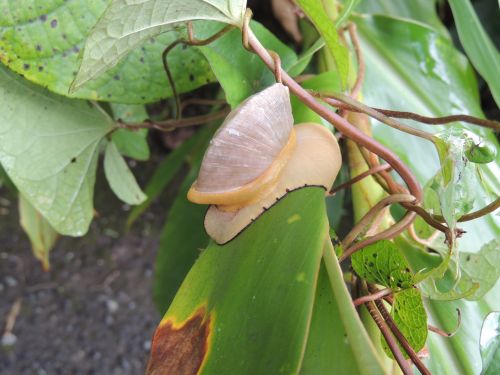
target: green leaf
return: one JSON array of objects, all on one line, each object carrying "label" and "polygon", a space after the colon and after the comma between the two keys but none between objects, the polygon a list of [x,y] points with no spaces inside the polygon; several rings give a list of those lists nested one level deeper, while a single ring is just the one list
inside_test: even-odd
[{"label": "green leaf", "polygon": [[[426,342],[428,332],[427,321],[427,314],[424,307],[421,294],[419,290],[414,288],[410,288],[395,294],[391,314],[396,325],[415,352],[420,351],[424,346]],[[393,358],[392,352],[389,348],[384,338],[382,337],[383,346],[386,353],[389,357]],[[408,356],[401,345],[401,349],[407,359]]]},{"label": "green leaf", "polygon": [[364,375],[385,374],[383,368],[371,342],[352,304],[350,296],[346,287],[339,267],[336,274],[336,282],[337,288],[333,291],[323,262],[319,274],[309,335],[300,374],[305,375],[330,374],[357,374]]},{"label": "green leaf", "polygon": [[479,189],[477,185],[481,182],[480,175],[476,174],[476,168],[474,164],[469,162],[466,155],[473,137],[478,138],[473,133],[459,129],[448,129],[435,135],[435,143],[440,159],[441,167],[436,174],[426,185],[424,189],[425,200],[424,204],[429,211],[434,214],[443,215],[450,229],[454,231],[459,218],[472,210]]},{"label": "green leaf", "polygon": [[329,17],[321,1],[297,0],[297,2],[306,15],[310,18],[318,31],[325,41],[328,49],[334,58],[340,79],[344,87],[347,85],[349,72],[349,57],[347,48],[342,44],[337,33],[337,30],[333,22]]},{"label": "green leaf", "polygon": [[[148,160],[150,156],[150,151],[147,139],[148,129],[141,129],[134,131],[123,129],[119,129],[112,134],[112,140],[121,154],[134,159],[142,161]],[[139,123],[149,118],[146,109],[143,105],[111,104],[111,108],[113,112],[113,116],[115,120],[121,120],[127,123]]]},{"label": "green leaf", "polygon": [[454,18],[461,43],[473,65],[489,85],[492,94],[497,104],[500,105],[500,83],[498,79],[498,75],[500,71],[500,54],[486,33],[469,0],[450,0],[449,2]]},{"label": "green leaf", "polygon": [[298,55],[297,61],[291,65],[287,71],[290,76],[294,77],[302,73],[310,62],[315,53],[322,49],[325,45],[324,41],[320,36],[304,53],[303,51],[299,57]]},{"label": "green leaf", "polygon": [[101,140],[113,127],[112,121],[94,106],[82,101],[66,99],[52,94],[24,80],[0,67],[0,161],[8,175],[27,200],[45,217],[55,230],[62,234],[76,236],[85,235],[93,215],[93,191],[99,144]]},{"label": "green leaf", "polygon": [[156,256],[153,289],[153,299],[160,313],[164,314],[172,301],[181,284],[201,252],[207,245],[209,238],[204,229],[204,218],[206,211],[206,206],[191,203],[187,199],[187,193],[198,174],[198,168],[192,168],[182,185],[176,198],[169,212],[161,234],[157,257]]},{"label": "green leaf", "polygon": [[[341,85],[340,78],[337,72],[333,71],[329,71],[314,76],[314,77],[301,83],[301,86],[306,89],[314,90],[319,92],[328,90],[341,91]],[[296,123],[310,122],[321,123],[323,122],[322,118],[303,103],[295,96],[291,96],[291,100],[293,116]]]},{"label": "green leaf", "polygon": [[39,212],[24,198],[22,194],[19,194],[19,213],[21,226],[30,239],[32,250],[35,257],[41,261],[44,270],[48,271],[50,267],[49,257],[49,253],[57,241],[58,234]]},{"label": "green leaf", "polygon": [[370,245],[355,253],[351,257],[353,268],[357,274],[368,282],[383,285],[389,288],[396,289],[403,289],[410,288],[413,284],[413,277],[408,264],[396,245],[392,242],[387,240],[383,240]]},{"label": "green leaf", "polygon": [[[199,48],[209,63],[225,93],[227,102],[234,108],[242,101],[275,81],[274,75],[265,65],[256,54],[249,52],[242,45],[240,30],[233,30],[209,45]],[[280,41],[270,32],[257,22],[251,22],[251,29],[266,48],[274,51],[280,55],[282,67],[286,70],[296,62],[297,58],[294,52]],[[207,23],[203,23],[195,27],[201,37],[207,37],[212,35],[220,29],[220,25]]]},{"label": "green leaf", "polygon": [[410,20],[414,20],[429,25],[445,36],[448,36],[448,30],[442,23],[436,11],[438,0],[414,0],[410,1],[400,0],[363,0],[356,6],[356,11],[362,13],[377,14],[381,14],[398,18],[406,18]]},{"label": "green leaf", "polygon": [[[447,332],[457,332],[451,337],[444,337],[434,334],[429,334],[426,345],[431,356],[424,362],[432,374],[458,374],[475,375],[481,373],[481,360],[478,346],[482,323],[487,313],[493,310],[500,310],[500,304],[498,298],[500,290],[500,284],[498,283],[488,294],[478,301],[471,302],[464,299],[449,301],[427,300],[426,307],[429,319],[429,323]],[[414,269],[431,268],[441,263],[440,258],[425,251],[423,246],[418,247],[409,245],[409,239],[404,240],[400,237],[396,239],[399,247],[403,250],[404,254]],[[447,273],[444,279],[439,282],[448,281],[445,288],[449,289],[456,281]],[[457,308],[461,311],[461,325],[458,324]]]},{"label": "green leaf", "polygon": [[492,375],[500,373],[500,312],[491,312],[485,319],[481,331],[480,347],[483,367],[481,375]]},{"label": "green leaf", "polygon": [[183,158],[187,153],[191,153],[191,168],[180,188],[176,198],[168,214],[161,234],[159,247],[155,265],[153,288],[153,298],[156,305],[161,314],[165,313],[185,277],[200,254],[201,249],[206,248],[209,238],[204,229],[204,218],[206,211],[206,206],[195,204],[187,200],[187,192],[197,177],[203,156],[207,146],[218,124],[214,123],[199,130],[197,134],[189,140],[190,146],[185,153],[180,154]]},{"label": "green leaf", "polygon": [[108,142],[105,153],[104,160],[104,171],[109,184],[114,193],[124,202],[131,205],[137,205],[141,203],[147,198],[140,188],[136,180],[126,162],[119,152],[117,148],[113,142]]},{"label": "green leaf", "polygon": [[[201,349],[203,364],[200,374],[260,374],[297,373],[303,356],[312,312],[318,271],[327,227],[324,202],[324,189],[310,187],[292,192],[262,215],[234,240],[223,246],[212,243],[204,250],[184,281],[156,332],[153,342],[151,359],[147,373],[178,373],[175,363],[179,354],[183,353],[183,360],[188,362],[197,361],[196,372],[201,364],[200,356],[184,345],[190,337],[195,337],[189,346]],[[171,346],[176,348],[169,356],[164,357]],[[293,216],[301,220],[286,221]],[[187,327],[195,327],[193,332]]]},{"label": "green leaf", "polygon": [[500,276],[500,240],[496,239],[483,246],[479,252],[475,253],[470,253],[462,252],[460,256],[460,267],[462,271],[461,283],[459,286],[463,291],[470,289],[473,284],[477,283],[480,287],[467,299],[475,300],[479,299],[485,295],[495,284],[498,280]]},{"label": "green leaf", "polygon": [[[87,36],[110,2],[109,0],[81,0],[45,2],[34,7],[31,2],[10,0],[5,0],[5,5],[10,10],[0,13],[0,60],[10,68],[32,81],[62,95],[68,96],[68,90],[80,66],[79,55]],[[70,96],[79,98],[130,103],[144,103],[156,101],[171,95],[171,90],[168,84],[161,59],[163,49],[181,36],[176,30],[150,39],[131,51],[118,66]],[[169,64],[179,92],[189,91],[214,79],[206,62],[196,49],[183,50],[179,47],[174,49],[169,56]]]},{"label": "green leaf", "polygon": [[[482,116],[474,73],[467,61],[454,47],[451,41],[430,28],[420,24],[383,16],[354,17],[361,38],[366,64],[366,77],[363,88],[363,94],[366,104],[376,107],[405,111],[409,111],[431,116],[440,116],[458,113]],[[396,152],[401,159],[409,166],[422,184],[428,182],[440,165],[439,158],[432,144],[416,137],[397,131],[375,121],[373,129],[375,138]],[[500,216],[489,215],[476,220],[459,224],[467,233],[458,240],[458,251],[478,251],[480,247],[497,236],[497,229],[500,225]],[[428,126],[412,122],[411,126],[428,131],[441,132],[452,126],[457,129],[465,129],[498,147],[498,143],[492,132],[483,128],[461,123],[443,126]],[[492,194],[500,194],[500,184],[497,177],[500,173],[498,154],[494,162],[479,166],[483,183],[489,184]],[[481,184],[477,183],[477,191],[474,210],[491,203],[479,189]]]},{"label": "green leaf", "polygon": [[86,42],[80,69],[72,85],[73,89],[77,89],[90,80],[94,79],[114,66],[131,51],[156,35],[172,30],[181,23],[194,20],[208,20],[241,26],[246,5],[246,0],[171,0],[167,2],[162,0],[146,0],[138,2],[131,2],[127,0],[116,0],[111,3],[92,30]]},{"label": "green leaf", "polygon": [[360,1],[361,0],[345,0],[342,5],[342,9],[337,18],[335,21],[335,24],[337,28],[339,27],[348,19],[350,15],[354,10]]}]

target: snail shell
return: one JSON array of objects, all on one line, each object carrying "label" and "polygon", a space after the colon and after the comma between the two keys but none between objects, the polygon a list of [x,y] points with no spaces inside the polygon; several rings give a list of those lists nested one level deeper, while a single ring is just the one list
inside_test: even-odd
[{"label": "snail shell", "polygon": [[292,131],[293,121],[288,88],[281,84],[277,83],[257,94],[251,96],[230,113],[212,139],[203,159],[198,178],[188,193],[188,199],[196,203],[225,205],[228,210],[234,210],[256,199],[267,190],[271,188],[294,148],[295,136]]},{"label": "snail shell", "polygon": [[326,191],[330,190],[341,166],[341,153],[336,139],[331,132],[321,125],[310,123],[294,125],[297,140],[295,149],[282,171],[281,175],[273,189],[264,197],[252,204],[243,207],[234,213],[221,210],[219,206],[212,205],[207,212],[205,219],[205,228],[208,234],[219,244],[225,244],[238,235],[265,211],[277,202],[289,192],[307,186],[322,186]]},{"label": "snail shell", "polygon": [[278,82],[265,90],[248,98],[228,116],[212,140],[203,159],[198,179],[188,192],[188,199],[192,202],[211,205],[205,218],[205,230],[219,244],[227,243],[242,231],[266,209],[270,207],[290,191],[306,186],[321,186],[327,190],[331,188],[341,165],[341,156],[339,146],[333,134],[324,127],[317,124],[302,124],[294,126],[288,89]]}]

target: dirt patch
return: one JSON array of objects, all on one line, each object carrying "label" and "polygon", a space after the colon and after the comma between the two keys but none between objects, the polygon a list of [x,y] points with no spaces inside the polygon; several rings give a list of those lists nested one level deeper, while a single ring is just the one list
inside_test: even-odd
[{"label": "dirt patch", "polygon": [[[171,190],[152,208],[128,234],[124,234],[124,224],[129,208],[118,201],[110,191],[101,174],[97,181],[95,205],[100,217],[94,221],[88,234],[82,238],[62,237],[51,254],[51,272],[43,272],[38,262],[31,254],[29,242],[18,225],[17,205],[15,197],[0,189],[0,337],[4,330],[6,318],[15,302],[21,300],[21,308],[13,330],[12,347],[0,346],[0,375],[47,374],[144,374],[150,350],[150,341],[160,317],[152,302],[152,277],[159,233],[165,217],[165,199],[170,200],[174,195]],[[154,168],[154,163],[149,163],[147,168]]]}]

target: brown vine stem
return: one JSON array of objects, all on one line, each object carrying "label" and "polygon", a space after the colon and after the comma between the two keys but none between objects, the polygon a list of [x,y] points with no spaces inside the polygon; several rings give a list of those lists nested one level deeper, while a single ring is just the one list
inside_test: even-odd
[{"label": "brown vine stem", "polygon": [[429,325],[428,326],[429,331],[431,331],[445,337],[451,337],[455,335],[458,331],[461,325],[461,310],[457,308],[456,310],[457,312],[457,318],[458,322],[457,323],[457,327],[451,332],[447,332],[439,328]]},{"label": "brown vine stem", "polygon": [[182,44],[194,46],[203,46],[208,44],[214,41],[222,36],[234,28],[234,25],[227,25],[212,36],[202,40],[195,38],[193,29],[192,22],[187,22],[187,29],[188,39],[180,39],[175,41],[165,48],[162,54],[162,60],[164,69],[167,75],[168,80],[176,103],[176,119],[180,120],[182,116],[182,108],[179,95],[176,89],[175,82],[172,75],[168,65],[167,57],[170,51],[178,45]]},{"label": "brown vine stem", "polygon": [[157,122],[151,121],[147,121],[142,123],[132,124],[125,123],[121,121],[116,121],[116,128],[122,128],[130,130],[147,129],[156,129],[162,131],[170,131],[176,128],[186,127],[208,123],[212,121],[226,117],[230,111],[228,106],[218,112],[210,113],[205,115],[195,116],[179,119],[171,119],[164,121]]},{"label": "brown vine stem", "polygon": [[[414,212],[423,218],[429,225],[446,234],[447,238],[450,239],[450,233],[449,228],[443,225],[438,221],[434,219],[430,213],[429,213],[422,207],[417,204],[402,203],[402,206],[407,209]],[[396,183],[387,171],[380,171],[379,173],[373,175],[384,190],[390,194],[399,193],[406,193],[407,189]],[[359,148],[367,164],[372,168],[380,165],[376,156],[363,148]]]},{"label": "brown vine stem", "polygon": [[388,164],[384,164],[382,165],[378,165],[362,173],[348,181],[344,183],[337,186],[331,190],[330,189],[329,195],[334,195],[339,191],[347,188],[358,182],[363,179],[374,174],[376,174],[382,171],[387,171],[392,169],[392,167]]},{"label": "brown vine stem", "polygon": [[364,81],[365,73],[365,66],[364,57],[361,51],[360,43],[357,32],[357,26],[353,23],[349,23],[348,28],[349,35],[354,49],[358,66],[356,80],[354,85],[352,88],[350,97],[357,98],[361,90]]},{"label": "brown vine stem", "polygon": [[404,231],[414,220],[417,215],[413,212],[407,212],[407,214],[398,222],[389,228],[373,236],[369,237],[362,241],[355,243],[351,247],[347,248],[339,259],[339,263],[343,261],[357,251],[369,245],[381,240],[395,237]]},{"label": "brown vine stem", "polygon": [[[431,375],[430,371],[427,369],[406,339],[399,329],[391,316],[385,307],[381,300],[374,301],[376,306],[380,312],[383,318],[396,338],[403,347],[411,359],[422,375]],[[369,291],[372,291],[371,287]],[[372,289],[376,291],[376,288]]]},{"label": "brown vine stem", "polygon": [[358,298],[354,300],[353,301],[354,306],[358,306],[364,304],[368,302],[377,300],[382,298],[388,295],[392,294],[392,289],[388,288],[386,288],[378,291],[372,294],[366,295]]},{"label": "brown vine stem", "polygon": [[[358,111],[366,114],[395,129],[427,140],[433,143],[436,141],[432,134],[403,124],[393,119],[354,99],[349,96],[339,93],[329,93],[314,93],[313,95],[318,97],[327,103],[333,106],[339,101],[346,103],[350,106],[357,109]],[[332,101],[331,98],[336,99],[336,101]]]},{"label": "brown vine stem", "polygon": [[[290,90],[300,100],[315,112],[329,122],[347,137],[378,155],[391,165],[396,172],[400,175],[407,185],[411,194],[415,197],[418,202],[422,201],[422,190],[416,178],[405,164],[390,150],[362,132],[331,110],[318,103],[315,98],[290,77],[285,71],[282,71],[282,81]],[[248,12],[242,29],[243,39],[243,45],[247,47],[259,56],[264,63],[271,69],[274,70],[274,62],[272,57],[258,39],[249,27],[249,16]],[[414,220],[415,214],[404,222],[408,225]]]},{"label": "brown vine stem", "polygon": [[[342,246],[346,248],[351,245],[351,244],[358,236],[369,224],[376,215],[384,208],[395,203],[400,203],[405,202],[410,203],[416,200],[414,196],[407,194],[394,194],[384,198],[371,208],[351,230],[347,235],[342,242]],[[345,257],[350,255],[345,252],[340,259],[341,262]]]},{"label": "brown vine stem", "polygon": [[[464,122],[492,129],[495,131],[500,131],[500,122],[495,120],[483,119],[468,115],[462,114],[434,117],[424,116],[416,113],[405,111],[399,111],[373,107],[370,108],[387,116],[395,118],[407,119],[429,125],[445,125],[454,122]],[[362,112],[362,111],[348,104],[336,99],[331,99],[330,104],[337,108],[355,112]]]},{"label": "brown vine stem", "polygon": [[406,375],[412,375],[413,372],[410,366],[404,357],[402,352],[395,339],[383,318],[373,302],[369,300],[365,305],[368,311],[384,337],[389,347],[402,371]]},{"label": "brown vine stem", "polygon": [[[483,216],[493,212],[499,208],[500,208],[500,197],[494,201],[486,206],[478,210],[468,214],[462,216],[456,221],[460,222],[464,222],[476,219]],[[445,222],[445,220],[442,216],[438,215],[431,215],[433,219],[434,219],[441,222]]]}]

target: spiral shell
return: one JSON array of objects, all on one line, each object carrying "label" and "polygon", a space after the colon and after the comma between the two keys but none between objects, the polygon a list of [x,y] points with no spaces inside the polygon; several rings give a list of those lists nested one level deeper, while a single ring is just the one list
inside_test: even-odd
[{"label": "spiral shell", "polygon": [[212,139],[203,159],[198,179],[188,193],[188,198],[197,203],[236,205],[244,203],[258,192],[264,190],[272,184],[282,168],[294,146],[295,138],[292,131],[293,121],[288,88],[278,83],[250,97],[231,112]]}]

